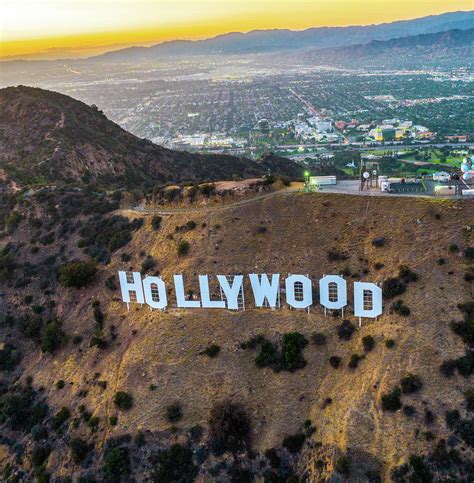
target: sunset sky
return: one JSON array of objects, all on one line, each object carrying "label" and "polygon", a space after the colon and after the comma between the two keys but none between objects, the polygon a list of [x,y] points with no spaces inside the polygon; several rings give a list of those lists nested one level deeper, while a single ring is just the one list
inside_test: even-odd
[{"label": "sunset sky", "polygon": [[1,40],[0,57],[25,55],[54,49],[49,54],[59,56],[63,54],[86,55],[133,44],[148,44],[180,38],[185,39],[205,38],[232,31],[248,31],[254,29],[282,28],[299,29],[328,25],[366,24],[387,22],[458,10],[472,10],[474,0],[252,0],[56,0],[0,0],[0,20]]}]

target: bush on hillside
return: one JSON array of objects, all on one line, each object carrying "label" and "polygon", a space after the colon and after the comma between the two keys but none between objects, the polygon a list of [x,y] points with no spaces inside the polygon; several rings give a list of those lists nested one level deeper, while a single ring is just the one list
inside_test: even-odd
[{"label": "bush on hillside", "polygon": [[219,346],[215,344],[212,344],[206,348],[202,353],[206,355],[211,358],[212,358],[216,357],[219,353],[220,352],[220,348]]},{"label": "bush on hillside", "polygon": [[176,402],[166,407],[166,419],[171,423],[175,423],[181,420],[183,415],[181,404],[178,402]]},{"label": "bush on hillside", "polygon": [[121,481],[129,475],[131,467],[129,452],[128,448],[124,447],[107,447],[104,453],[104,462],[102,470],[106,481],[117,482]]},{"label": "bush on hillside", "polygon": [[97,271],[96,261],[92,260],[87,261],[77,261],[68,263],[62,266],[59,270],[59,280],[62,285],[68,287],[74,287],[78,288],[86,286],[94,281]]},{"label": "bush on hillside", "polygon": [[17,366],[21,359],[21,353],[13,344],[6,342],[0,352],[0,371],[11,371]]},{"label": "bush on hillside", "polygon": [[373,350],[375,346],[375,340],[372,335],[367,335],[362,338],[363,347],[365,352],[369,352]]},{"label": "bush on hillside", "polygon": [[401,388],[403,394],[410,394],[418,391],[422,388],[423,384],[421,379],[419,376],[410,373],[406,375],[400,380],[400,384]]},{"label": "bush on hillside", "polygon": [[382,285],[382,293],[385,298],[393,298],[402,294],[406,291],[406,284],[401,281],[397,278],[396,277],[385,279]]},{"label": "bush on hillside", "polygon": [[118,409],[126,411],[130,410],[133,406],[134,402],[133,400],[133,396],[129,393],[124,391],[119,391],[115,393],[113,401],[115,405]]},{"label": "bush on hillside", "polygon": [[71,452],[71,456],[75,464],[79,464],[85,459],[89,452],[89,447],[86,441],[78,437],[76,437],[71,440],[69,444]]},{"label": "bush on hillside", "polygon": [[400,399],[401,395],[401,389],[397,387],[390,392],[382,395],[381,400],[383,410],[390,411],[396,411],[402,408],[402,404]]},{"label": "bush on hillside", "polygon": [[161,216],[155,215],[154,215],[151,220],[151,225],[153,229],[154,230],[156,231],[160,229],[161,228],[162,218]]},{"label": "bush on hillside", "polygon": [[44,352],[52,353],[59,349],[66,344],[68,339],[66,333],[63,331],[61,322],[57,320],[53,320],[47,324],[44,330],[42,338],[41,346],[41,350]]},{"label": "bush on hillside", "polygon": [[190,482],[194,481],[199,472],[199,468],[193,463],[193,451],[187,446],[176,443],[169,448],[164,449],[156,455],[152,455],[150,461],[153,465],[158,467],[153,473],[153,481],[158,482]]},{"label": "bush on hillside", "polygon": [[404,317],[408,317],[409,316],[411,312],[408,306],[406,306],[403,300],[400,299],[391,304],[390,313],[395,313],[399,315]]},{"label": "bush on hillside", "polygon": [[331,356],[329,360],[330,365],[334,368],[336,369],[339,368],[339,367],[341,363],[341,358],[337,356]]},{"label": "bush on hillside", "polygon": [[242,405],[228,401],[215,404],[211,410],[209,425],[211,444],[215,451],[224,453],[227,452],[236,453],[243,450],[249,450],[251,443],[251,424],[248,416]]},{"label": "bush on hillside", "polygon": [[416,282],[419,278],[418,274],[413,271],[406,265],[400,265],[399,270],[399,278],[401,279],[407,284],[411,282]]},{"label": "bush on hillside", "polygon": [[284,368],[289,371],[295,371],[295,370],[306,366],[306,361],[303,357],[302,350],[308,343],[307,339],[301,334],[297,332],[293,332],[291,333],[287,333],[283,335],[282,353],[283,355]]},{"label": "bush on hillside", "polygon": [[188,254],[190,249],[190,245],[188,241],[184,240],[182,240],[178,243],[177,248],[177,253],[179,257],[184,256]]},{"label": "bush on hillside", "polygon": [[340,339],[346,341],[350,340],[355,330],[355,326],[348,320],[343,320],[343,321],[337,328],[337,332]]},{"label": "bush on hillside", "polygon": [[297,434],[286,436],[282,442],[282,446],[287,449],[290,453],[295,454],[300,452],[304,444],[306,437],[303,433],[297,433]]}]

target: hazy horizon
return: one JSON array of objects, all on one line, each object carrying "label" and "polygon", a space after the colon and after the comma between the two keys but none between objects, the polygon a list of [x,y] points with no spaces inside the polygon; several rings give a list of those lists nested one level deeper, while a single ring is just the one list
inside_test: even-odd
[{"label": "hazy horizon", "polygon": [[[15,2],[8,0],[0,7],[2,19],[0,60],[81,58],[131,46],[147,46],[174,40],[200,40],[236,32],[244,33],[255,30],[285,29],[299,31],[311,28],[382,24],[459,11],[472,11],[471,0],[437,1],[421,5],[403,0],[395,6],[386,0],[374,4],[368,0],[351,1],[347,0],[320,1],[309,4],[302,0],[291,2],[283,0],[276,5],[266,0],[251,3],[247,0],[231,0],[223,5],[213,0],[207,0],[203,2],[185,1],[178,2],[158,1],[103,0],[93,3],[86,0],[39,2],[35,0],[22,0]],[[17,13],[20,2],[24,8],[20,22]]]}]

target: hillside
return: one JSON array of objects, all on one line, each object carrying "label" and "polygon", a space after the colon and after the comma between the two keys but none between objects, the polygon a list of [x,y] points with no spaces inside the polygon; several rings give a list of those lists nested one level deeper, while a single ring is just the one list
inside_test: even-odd
[{"label": "hillside", "polygon": [[[31,482],[34,474],[84,481],[285,481],[336,481],[468,481],[473,472],[472,362],[472,332],[473,202],[401,198],[374,198],[316,194],[286,194],[223,210],[184,213],[158,218],[118,209],[118,201],[99,194],[52,189],[29,196],[8,197],[9,212],[2,244],[3,321],[0,330],[2,374],[0,462],[4,481],[17,476]],[[192,292],[198,293],[197,274],[302,273],[316,281],[325,274],[344,274],[350,288],[353,280],[380,282],[396,276],[406,289],[402,296],[384,297],[384,314],[377,320],[363,320],[360,330],[349,305],[343,319],[339,313],[325,313],[317,303],[309,312],[289,309],[284,303],[280,310],[255,309],[250,291],[246,290],[246,311],[176,310],[173,294],[167,312],[151,311],[149,307],[132,304],[129,311],[120,298],[116,270],[134,270],[160,275],[170,284],[173,274],[183,273]],[[275,362],[284,333],[300,333],[297,366],[289,370]],[[102,260],[95,275],[90,269],[73,272],[60,269],[73,259],[87,260],[90,255]],[[238,405],[223,410],[218,403],[229,400]],[[264,346],[267,356],[255,358]],[[189,243],[187,251],[179,248],[184,240]],[[395,388],[403,387],[400,402]],[[73,282],[82,288],[65,287]]]},{"label": "hillside", "polygon": [[149,141],[137,138],[106,118],[102,112],[70,97],[55,92],[20,86],[0,89],[0,167],[10,179],[22,185],[69,183],[77,185],[97,184],[103,187],[115,188],[149,186],[173,182],[230,179],[235,175],[241,177],[255,177],[270,173],[295,177],[301,176],[301,168],[288,159],[268,156],[259,162],[225,155],[201,155],[174,151],[155,145]]},{"label": "hillside", "polygon": [[455,29],[468,29],[474,27],[474,12],[452,12],[439,15],[375,25],[336,27],[327,27],[311,28],[300,31],[284,30],[286,29],[257,30],[246,33],[234,32],[199,41],[189,41],[181,40],[166,42],[149,47],[132,47],[109,52],[90,59],[92,61],[110,61],[133,62],[153,59],[170,56],[192,55],[262,53],[267,52],[283,51],[312,48],[330,48],[367,43],[373,40],[388,40],[393,38],[445,31]]}]

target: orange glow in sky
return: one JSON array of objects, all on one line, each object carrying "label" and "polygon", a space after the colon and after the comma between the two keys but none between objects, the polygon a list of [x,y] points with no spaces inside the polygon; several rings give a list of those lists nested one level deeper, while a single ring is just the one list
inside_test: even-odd
[{"label": "orange glow in sky", "polygon": [[0,57],[24,55],[51,50],[50,54],[60,56],[62,51],[74,52],[74,55],[87,55],[130,45],[149,44],[176,39],[193,39],[210,37],[227,32],[277,28],[301,29],[322,26],[381,23],[459,10],[472,10],[474,0],[173,0],[1,0],[0,5]]}]

